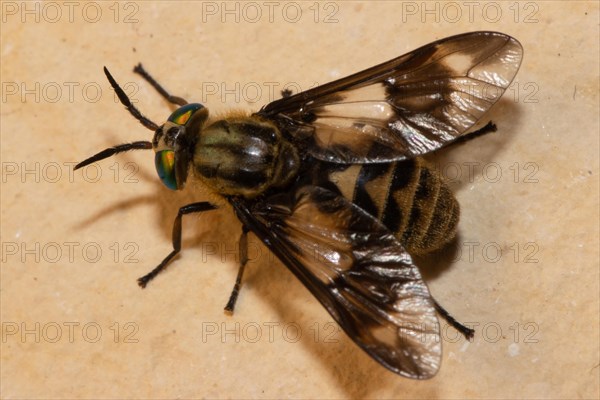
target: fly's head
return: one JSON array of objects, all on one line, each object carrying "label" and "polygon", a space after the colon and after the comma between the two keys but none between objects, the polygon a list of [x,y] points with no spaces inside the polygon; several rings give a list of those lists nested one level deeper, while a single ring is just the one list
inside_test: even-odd
[{"label": "fly's head", "polygon": [[139,64],[134,70],[139,73],[155,87],[163,96],[172,103],[180,105],[178,109],[171,114],[165,123],[160,126],[145,116],[133,105],[128,97],[112,76],[105,66],[104,71],[106,76],[121,102],[132,116],[148,129],[154,131],[153,141],[137,141],[118,145],[108,148],[77,164],[73,169],[76,170],[119,153],[135,150],[146,150],[153,149],[155,153],[155,165],[159,176],[164,185],[173,190],[179,190],[184,188],[188,173],[188,169],[193,157],[196,142],[202,128],[208,117],[208,110],[200,103],[188,103],[182,98],[171,96],[146,73]]},{"label": "fly's head", "polygon": [[157,172],[161,180],[169,189],[176,190],[183,189],[187,178],[189,165],[192,160],[195,146],[199,133],[208,117],[208,110],[202,105],[198,103],[190,103],[179,108],[171,114],[165,123],[156,129],[152,142],[152,147],[155,152],[155,164]]}]

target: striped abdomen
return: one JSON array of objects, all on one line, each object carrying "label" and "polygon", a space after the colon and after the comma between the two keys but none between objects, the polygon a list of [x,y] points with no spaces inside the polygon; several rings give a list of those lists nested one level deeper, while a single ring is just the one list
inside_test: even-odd
[{"label": "striped abdomen", "polygon": [[251,198],[257,196],[271,187],[277,187],[284,186],[298,173],[299,157],[295,148],[283,138],[275,125],[257,118],[247,117],[226,119],[215,122],[200,132],[194,155],[194,166],[196,171],[205,183],[222,195],[235,195]]},{"label": "striped abdomen", "polygon": [[401,242],[411,254],[423,254],[438,249],[454,238],[459,217],[459,206],[453,194],[446,185],[437,171],[430,166],[421,157],[410,160],[392,163],[354,165],[344,170],[330,174],[330,178],[347,198],[377,218],[399,238]]}]

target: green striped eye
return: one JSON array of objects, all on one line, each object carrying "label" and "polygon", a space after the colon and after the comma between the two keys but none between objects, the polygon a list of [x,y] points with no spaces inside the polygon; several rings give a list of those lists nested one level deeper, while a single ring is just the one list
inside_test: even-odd
[{"label": "green striped eye", "polygon": [[172,113],[168,119],[168,121],[172,122],[179,125],[185,125],[189,120],[194,113],[200,109],[205,107],[198,103],[190,103],[179,108]]},{"label": "green striped eye", "polygon": [[176,154],[174,149],[185,147],[189,141],[189,137],[197,134],[208,115],[208,110],[202,105],[198,103],[191,103],[183,106],[174,111],[169,117],[166,123],[157,129],[153,142],[153,146],[156,152],[155,157],[155,166],[160,179],[169,189],[176,190],[183,188],[187,175],[187,169],[189,162],[189,157],[185,151]]},{"label": "green striped eye", "polygon": [[155,156],[155,164],[157,172],[162,182],[169,188],[173,190],[177,190],[177,183],[175,173],[175,155],[174,151],[170,150],[164,150],[156,153]]}]

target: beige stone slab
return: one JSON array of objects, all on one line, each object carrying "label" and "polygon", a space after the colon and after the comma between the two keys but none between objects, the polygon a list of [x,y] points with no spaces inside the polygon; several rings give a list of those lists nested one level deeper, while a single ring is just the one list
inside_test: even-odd
[{"label": "beige stone slab", "polygon": [[[249,2],[2,2],[1,7],[1,243],[1,398],[599,398],[599,245],[598,222],[599,85],[598,2],[549,2]],[[518,37],[525,49],[525,59],[516,81],[490,115],[500,131],[433,157],[451,181],[463,210],[457,251],[446,250],[436,259],[421,262],[432,292],[460,320],[477,324],[475,341],[468,343],[445,328],[443,365],[437,377],[423,382],[404,379],[385,370],[350,342],[311,294],[252,237],[251,262],[234,317],[222,313],[237,272],[234,251],[241,227],[229,208],[185,219],[184,252],[168,270],[142,292],[134,280],[154,267],[170,250],[171,225],[179,206],[200,199],[194,191],[171,193],[157,181],[150,153],[138,152],[112,158],[82,172],[71,173],[72,163],[114,144],[150,138],[151,134],[130,117],[116,100],[101,70],[106,64],[146,116],[161,123],[172,109],[131,70],[140,61],[174,94],[206,104],[214,114],[233,108],[254,110],[277,97],[284,86],[304,90],[377,64],[442,37],[474,30],[496,30]]]}]

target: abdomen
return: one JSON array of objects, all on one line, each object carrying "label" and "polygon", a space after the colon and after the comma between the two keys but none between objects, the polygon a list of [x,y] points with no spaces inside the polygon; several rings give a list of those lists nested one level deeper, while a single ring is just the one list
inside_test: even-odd
[{"label": "abdomen", "polygon": [[415,255],[424,254],[440,248],[455,237],[459,214],[459,205],[454,196],[437,171],[421,158],[391,163],[353,165],[341,171],[331,173],[329,179],[337,186],[344,196],[378,219],[393,232],[410,253]]}]

